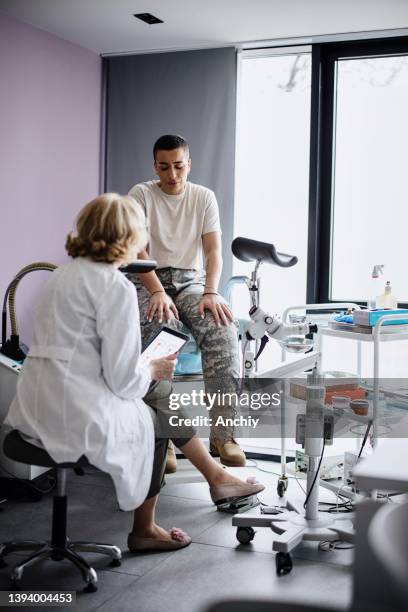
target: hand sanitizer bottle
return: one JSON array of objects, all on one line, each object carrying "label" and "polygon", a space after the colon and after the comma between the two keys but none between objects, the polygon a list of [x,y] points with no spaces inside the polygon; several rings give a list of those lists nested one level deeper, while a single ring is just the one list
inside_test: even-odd
[{"label": "hand sanitizer bottle", "polygon": [[376,302],[376,307],[380,309],[397,309],[397,299],[392,293],[392,289],[389,281],[387,281],[383,294],[378,296]]},{"label": "hand sanitizer bottle", "polygon": [[375,265],[373,268],[371,278],[370,295],[367,302],[367,309],[371,310],[376,308],[376,302],[381,290],[382,286],[380,276],[383,272],[384,265]]}]

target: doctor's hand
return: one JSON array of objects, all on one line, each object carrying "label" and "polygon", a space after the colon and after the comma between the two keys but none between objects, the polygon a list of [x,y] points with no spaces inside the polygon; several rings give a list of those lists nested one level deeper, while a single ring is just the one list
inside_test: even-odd
[{"label": "doctor's hand", "polygon": [[163,318],[163,314],[167,322],[173,317],[179,319],[178,311],[172,299],[163,291],[155,292],[151,295],[146,313],[147,319],[151,322],[156,315],[159,323],[162,323]]},{"label": "doctor's hand", "polygon": [[163,380],[172,380],[176,366],[177,358],[177,354],[173,354],[163,358],[153,359],[149,363],[151,378],[156,381]]},{"label": "doctor's hand", "polygon": [[218,327],[220,324],[227,325],[235,320],[232,312],[222,297],[217,294],[210,294],[203,295],[198,308],[201,318],[205,318],[205,310],[209,310],[212,314]]}]

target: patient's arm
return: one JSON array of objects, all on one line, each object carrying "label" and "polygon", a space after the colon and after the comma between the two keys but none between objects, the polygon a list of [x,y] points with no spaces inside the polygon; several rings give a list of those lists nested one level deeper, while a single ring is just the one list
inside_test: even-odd
[{"label": "patient's arm", "polygon": [[199,305],[199,312],[203,318],[206,309],[211,311],[217,324],[222,324],[226,325],[233,320],[233,314],[221,296],[217,294],[219,280],[221,275],[222,265],[221,237],[219,232],[210,232],[202,235],[202,242],[206,265],[206,279],[203,297]]},{"label": "patient's arm", "polygon": [[205,291],[213,292],[217,292],[222,269],[222,260],[221,237],[219,232],[210,232],[202,235],[202,245],[205,258],[206,276]]},{"label": "patient's arm", "polygon": [[[166,293],[155,271],[150,272],[139,275],[140,280],[144,286],[149,292],[151,296],[146,314],[147,318],[151,321],[156,316],[159,322],[162,322],[163,315],[167,322],[172,316],[179,318],[177,309],[173,301]],[[138,256],[141,259],[149,259],[149,256],[146,250],[142,250]]]},{"label": "patient's arm", "polygon": [[[150,293],[154,293],[156,291],[164,291],[163,287],[155,271],[151,271],[151,272],[140,274],[139,277],[140,280],[144,286]],[[138,253],[138,258],[144,260],[149,260],[150,258],[146,250],[143,250]]]}]

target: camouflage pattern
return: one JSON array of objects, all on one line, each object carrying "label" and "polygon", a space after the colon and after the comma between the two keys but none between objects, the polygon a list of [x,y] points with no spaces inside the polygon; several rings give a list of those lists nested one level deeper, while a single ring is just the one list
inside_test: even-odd
[{"label": "camouflage pattern", "polygon": [[[207,392],[238,393],[240,371],[237,326],[233,323],[217,326],[212,315],[209,311],[205,311],[205,319],[201,318],[197,308],[202,297],[205,281],[205,273],[192,270],[186,270],[170,268],[164,268],[156,271],[165,291],[173,300],[179,313],[180,321],[172,317],[169,322],[163,321],[161,325],[156,318],[151,322],[147,321],[146,313],[151,295],[135,277],[130,278],[137,286],[143,349],[148,344],[150,340],[163,324],[180,331],[183,323],[189,328],[201,352],[204,383]],[[220,415],[228,418],[234,416],[235,412],[234,405],[214,406],[211,415],[214,421]],[[232,428],[217,427],[217,431],[213,430],[210,436],[220,438],[230,438],[233,434]]]},{"label": "camouflage pattern", "polygon": [[[142,400],[152,408],[155,427],[155,438],[159,439],[163,438],[171,440],[177,448],[180,448],[195,436],[197,432],[194,427],[187,425],[169,426],[169,418],[175,414],[169,408],[169,397],[174,389],[172,382],[168,381],[152,381],[148,391]],[[183,417],[191,416],[184,413],[180,408],[178,414]]]}]

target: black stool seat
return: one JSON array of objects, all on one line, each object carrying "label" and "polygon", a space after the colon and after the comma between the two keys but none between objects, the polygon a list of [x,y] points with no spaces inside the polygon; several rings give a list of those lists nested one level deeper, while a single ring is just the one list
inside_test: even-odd
[{"label": "black stool seat", "polygon": [[3,451],[7,457],[17,462],[34,465],[42,467],[58,467],[66,469],[89,466],[90,464],[85,456],[80,457],[77,462],[69,462],[58,464],[53,460],[44,448],[32,444],[23,438],[17,430],[12,430],[6,437],[3,444]]},{"label": "black stool seat", "polygon": [[289,255],[284,253],[278,252],[273,244],[250,239],[242,237],[237,237],[232,242],[231,247],[233,254],[240,260],[246,262],[251,262],[255,261],[265,263],[275,264],[281,267],[290,267],[296,264],[299,259],[295,256]]},{"label": "black stool seat", "polygon": [[119,268],[120,271],[126,274],[135,274],[146,273],[156,269],[157,267],[157,262],[154,260],[138,260],[138,261],[130,263],[124,266]]},{"label": "black stool seat", "polygon": [[34,551],[30,556],[13,568],[11,575],[12,584],[15,588],[19,583],[26,568],[46,559],[51,559],[55,561],[66,559],[72,562],[78,569],[87,585],[85,591],[96,591],[98,578],[95,571],[78,552],[94,552],[108,555],[111,559],[111,566],[119,566],[121,562],[121,550],[116,546],[104,543],[84,542],[70,542],[66,534],[67,518],[66,474],[68,469],[77,469],[90,465],[86,457],[82,456],[76,462],[56,463],[44,449],[30,443],[21,437],[17,430],[13,430],[4,438],[3,449],[5,454],[8,458],[18,462],[45,467],[54,467],[57,471],[57,489],[53,499],[52,532],[51,542],[30,540],[13,540],[0,544],[0,566],[6,566],[4,559],[10,552],[20,550],[29,550]]}]

